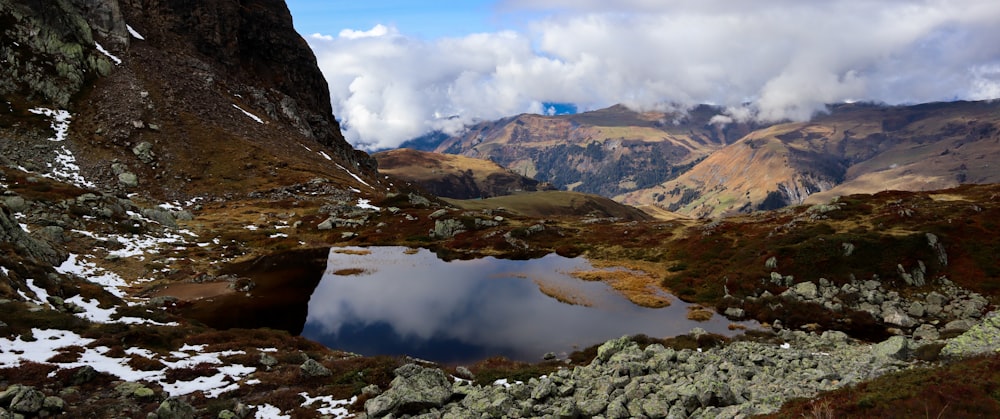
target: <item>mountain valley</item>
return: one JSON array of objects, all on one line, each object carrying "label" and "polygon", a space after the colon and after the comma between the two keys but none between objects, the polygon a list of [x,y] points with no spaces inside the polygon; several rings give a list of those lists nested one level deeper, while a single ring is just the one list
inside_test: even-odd
[{"label": "mountain valley", "polygon": [[[0,417],[187,418],[438,417],[774,417],[966,416],[999,414],[1000,318],[993,311],[1000,300],[1000,186],[994,166],[1000,135],[996,102],[956,102],[894,107],[860,104],[838,105],[807,123],[718,123],[720,109],[704,105],[686,111],[636,112],[622,106],[567,116],[522,115],[470,127],[466,134],[421,146],[441,154],[394,149],[371,156],[348,145],[331,110],[329,91],[308,44],[295,32],[287,6],[281,0],[81,0],[16,2],[0,0],[0,53],[5,65],[0,83],[0,410]],[[691,305],[686,320],[722,322],[728,333],[709,333],[699,327],[679,336],[630,336],[537,355],[535,362],[493,356],[464,365],[441,364],[401,354],[372,356],[331,348],[301,336],[313,305],[327,302],[313,293],[328,274],[356,281],[381,267],[331,264],[331,252],[356,252],[384,245],[442,260],[581,258],[594,268],[573,275],[647,308],[679,300]],[[517,273],[548,298],[572,305],[575,290],[555,287],[528,271]],[[421,317],[428,307],[403,316]]]}]

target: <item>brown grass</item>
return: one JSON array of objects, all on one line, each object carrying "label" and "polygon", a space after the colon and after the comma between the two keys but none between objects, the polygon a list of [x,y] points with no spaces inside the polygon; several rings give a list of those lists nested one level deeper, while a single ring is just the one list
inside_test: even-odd
[{"label": "brown grass", "polygon": [[360,255],[358,256],[370,255],[372,252],[369,250],[347,249],[336,249],[333,253],[352,255]]},{"label": "brown grass", "polygon": [[690,305],[687,310],[686,318],[689,320],[702,322],[710,320],[714,314],[711,310],[699,305]]},{"label": "brown grass", "polygon": [[363,274],[367,272],[367,270],[359,268],[344,268],[346,269],[341,269],[333,272],[334,275],[343,276],[348,276],[359,275]]},{"label": "brown grass", "polygon": [[604,282],[623,295],[632,302],[640,306],[652,308],[661,308],[671,305],[671,300],[666,297],[658,286],[659,280],[646,272],[623,269],[616,269],[612,270],[606,270],[574,271],[569,274],[575,277],[587,281],[600,281]]},{"label": "brown grass", "polygon": [[591,301],[577,289],[550,281],[539,279],[532,280],[538,287],[540,292],[565,304],[582,306],[587,307],[593,307],[593,302]]}]

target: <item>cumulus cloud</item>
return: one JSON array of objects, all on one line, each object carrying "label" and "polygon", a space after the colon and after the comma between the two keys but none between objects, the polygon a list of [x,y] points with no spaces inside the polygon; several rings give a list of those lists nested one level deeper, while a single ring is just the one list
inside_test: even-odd
[{"label": "cumulus cloud", "polygon": [[960,99],[990,99],[1000,96],[1000,4],[991,0],[833,0],[821,2],[778,0],[739,2],[716,0],[682,0],[674,1],[630,0],[612,3],[598,0],[506,0],[497,4],[498,13],[525,17],[524,30],[474,34],[459,38],[419,40],[382,25],[366,30],[343,30],[336,36],[314,35],[308,38],[329,81],[335,114],[342,120],[349,142],[366,149],[394,147],[404,141],[435,129],[455,133],[471,122],[527,112],[546,113],[548,103],[573,103],[582,111],[622,103],[635,108],[648,109],[709,103],[729,107],[729,119],[805,120],[831,103],[861,100],[891,103],[907,103]]}]

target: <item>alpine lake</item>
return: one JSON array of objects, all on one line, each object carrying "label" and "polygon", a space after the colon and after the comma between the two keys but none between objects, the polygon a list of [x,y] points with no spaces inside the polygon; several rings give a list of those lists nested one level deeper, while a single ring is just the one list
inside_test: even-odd
[{"label": "alpine lake", "polygon": [[402,247],[344,247],[330,249],[325,272],[310,297],[302,335],[329,347],[366,355],[402,355],[447,364],[473,362],[495,356],[528,362],[540,361],[545,353],[562,357],[573,351],[625,335],[645,334],[654,337],[677,336],[698,327],[712,333],[731,335],[730,321],[718,314],[706,321],[687,320],[688,305],[666,294],[672,303],[662,308],[639,307],[602,281],[585,281],[572,273],[593,271],[594,267],[584,258],[568,258],[552,254],[533,260],[508,260],[489,257],[479,259],[444,261],[428,250]]}]

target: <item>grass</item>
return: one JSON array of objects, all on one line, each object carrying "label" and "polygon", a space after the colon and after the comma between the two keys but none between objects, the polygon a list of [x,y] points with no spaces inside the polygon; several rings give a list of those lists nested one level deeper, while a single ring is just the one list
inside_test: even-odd
[{"label": "grass", "polygon": [[768,418],[791,418],[812,417],[818,406],[820,412],[839,418],[938,418],[942,417],[987,418],[1000,417],[1000,355],[996,354],[959,361],[934,368],[919,368],[886,375],[864,383],[822,394],[811,400],[798,399],[786,403],[779,412],[761,417]]}]

